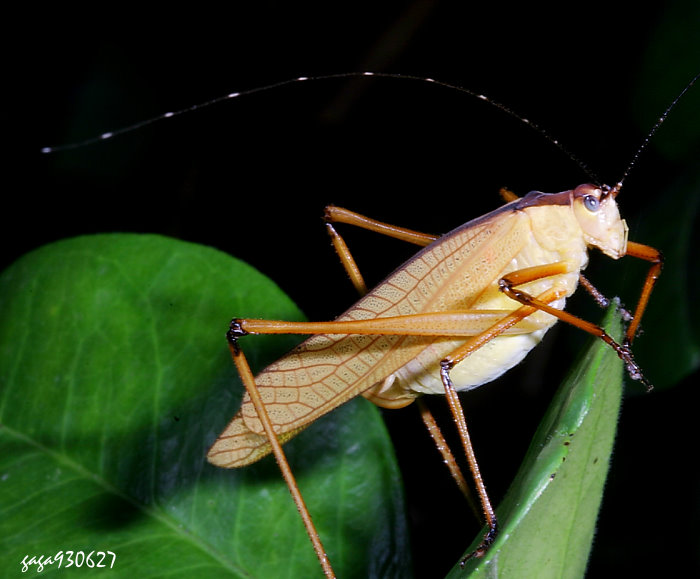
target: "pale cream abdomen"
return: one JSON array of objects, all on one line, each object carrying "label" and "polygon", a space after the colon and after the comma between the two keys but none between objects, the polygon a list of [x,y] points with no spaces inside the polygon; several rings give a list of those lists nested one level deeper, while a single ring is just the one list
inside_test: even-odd
[{"label": "pale cream abdomen", "polygon": [[[490,382],[500,376],[523,360],[526,355],[539,343],[552,324],[542,329],[520,335],[504,336],[493,339],[453,368],[449,374],[456,390],[461,391],[471,389]],[[417,394],[445,394],[444,386],[441,380],[439,362],[441,358],[439,354],[445,355],[459,346],[463,341],[452,341],[448,343],[446,348],[427,348],[423,353],[395,373],[396,383],[394,387],[407,390]]]}]

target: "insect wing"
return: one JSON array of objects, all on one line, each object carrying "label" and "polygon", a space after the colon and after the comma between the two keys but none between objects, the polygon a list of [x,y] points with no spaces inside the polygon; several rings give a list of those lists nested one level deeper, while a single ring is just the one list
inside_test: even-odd
[{"label": "insect wing", "polygon": [[[506,301],[498,290],[496,282],[526,241],[526,219],[522,213],[513,211],[504,206],[482,217],[462,225],[419,252],[337,319],[342,320],[358,320],[451,310],[467,310],[495,300]],[[257,387],[281,442],[287,441],[316,419],[386,379],[429,347],[435,348],[434,362],[454,347],[455,339],[393,335],[321,335],[312,336],[279,360],[268,366],[255,377]],[[239,411],[210,450],[209,461],[222,466],[241,466],[257,460],[270,451],[254,406],[246,393]],[[502,239],[508,239],[506,245],[497,242]]]}]

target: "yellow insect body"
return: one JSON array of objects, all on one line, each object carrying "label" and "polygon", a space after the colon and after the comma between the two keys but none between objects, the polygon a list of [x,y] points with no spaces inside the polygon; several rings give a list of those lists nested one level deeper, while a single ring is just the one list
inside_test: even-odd
[{"label": "yellow insect body", "polygon": [[[403,407],[422,394],[445,393],[440,374],[440,362],[472,336],[477,336],[522,305],[504,294],[498,284],[506,274],[548,264],[563,264],[563,273],[541,277],[517,287],[535,297],[555,290],[555,299],[548,304],[560,310],[578,285],[579,273],[588,263],[587,248],[593,246],[616,259],[626,254],[627,230],[612,193],[585,184],[573,190],[555,194],[531,193],[450,232],[423,249],[339,317],[339,321],[402,317],[431,312],[445,312],[443,328],[439,318],[431,318],[430,335],[401,335],[401,327],[376,335],[346,334],[316,334],[258,374],[254,379],[280,442],[284,442],[319,417],[361,393],[381,407]],[[456,390],[466,390],[489,382],[520,362],[557,320],[544,311],[536,311],[480,347],[451,369],[450,376]],[[241,408],[208,453],[208,460],[217,466],[238,467],[254,462],[270,452],[270,446],[255,408],[246,393]]]}]

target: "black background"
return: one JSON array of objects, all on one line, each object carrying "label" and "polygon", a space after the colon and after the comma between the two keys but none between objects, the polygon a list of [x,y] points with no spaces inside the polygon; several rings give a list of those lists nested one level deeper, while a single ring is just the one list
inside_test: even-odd
[{"label": "black background", "polygon": [[[330,319],[354,301],[354,294],[325,236],[320,218],[324,204],[335,203],[389,222],[439,234],[498,206],[498,189],[560,191],[592,179],[573,160],[522,123],[472,97],[426,83],[385,79],[349,79],[299,83],[237,99],[90,146],[43,156],[40,147],[73,142],[219,96],[296,77],[369,70],[431,77],[484,93],[544,127],[607,183],[619,179],[655,118],[699,69],[698,37],[668,34],[669,21],[687,9],[681,2],[634,5],[595,3],[547,10],[525,5],[419,2],[333,3],[317,6],[275,2],[171,10],[155,15],[120,5],[100,7],[101,13],[69,10],[17,17],[22,42],[6,44],[5,141],[7,166],[4,200],[3,265],[43,243],[79,234],[110,231],[157,232],[216,247],[245,260],[273,278],[312,319]],[[673,392],[627,399],[620,425],[620,436],[589,575],[698,569],[698,496],[691,434],[697,398],[688,381]],[[569,360],[577,342],[562,328],[542,346],[542,354],[512,376],[466,397],[467,411],[486,481],[496,501],[504,493],[562,371],[552,360]],[[402,465],[414,528],[416,572],[421,577],[441,576],[477,529],[441,467],[427,467],[434,451],[411,409],[387,417]],[[653,192],[672,179],[677,165],[650,148],[631,175],[619,203],[631,222]],[[347,238],[368,281],[378,281],[414,249],[360,232],[348,232]],[[679,122],[698,122],[693,110],[678,107]],[[572,344],[555,344],[563,334]],[[614,281],[602,281],[614,295]]]}]

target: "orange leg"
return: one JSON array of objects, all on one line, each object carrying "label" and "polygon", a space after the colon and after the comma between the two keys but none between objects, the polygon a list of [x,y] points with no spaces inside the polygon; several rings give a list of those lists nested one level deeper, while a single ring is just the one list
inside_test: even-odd
[{"label": "orange leg", "polygon": [[433,415],[428,407],[425,403],[422,398],[417,398],[416,402],[425,425],[438,450],[441,454],[444,462],[450,472],[453,479],[464,496],[477,519],[480,520],[480,511],[478,506],[475,502],[466,480]]},{"label": "orange leg", "polygon": [[324,573],[328,579],[335,578],[335,575],[305,503],[283,450],[273,429],[272,423],[256,386],[254,377],[245,356],[238,346],[235,335],[230,331],[227,336],[232,357],[244,385],[250,397],[265,431],[266,436],[272,448],[273,453],[307,531]]},{"label": "orange leg", "polygon": [[647,275],[641,294],[636,307],[632,321],[628,327],[625,337],[625,344],[630,344],[636,336],[641,320],[641,318],[647,306],[651,292],[661,272],[663,265],[663,257],[660,251],[652,247],[634,242],[628,242],[626,255],[638,258],[652,263]]},{"label": "orange leg", "polygon": [[[341,261],[353,284],[361,296],[367,293],[367,286],[353,257],[345,241],[331,224],[335,223],[341,223],[355,226],[424,247],[439,237],[398,227],[374,220],[346,209],[333,206],[327,206],[325,212],[326,226],[334,247]],[[422,419],[427,429],[452,477],[478,519],[480,518],[478,508],[464,476],[435,419],[427,405],[418,397],[416,401]]]},{"label": "orange leg", "polygon": [[[508,296],[526,306],[530,306],[550,314],[565,322],[575,326],[590,334],[600,338],[613,348],[625,364],[628,373],[632,379],[641,381],[649,390],[653,387],[643,376],[639,367],[634,360],[629,345],[627,338],[621,346],[600,327],[565,311],[552,307],[540,299],[516,288],[516,286],[521,284],[564,272],[565,264],[548,264],[524,269],[504,276],[499,282],[500,289]],[[654,280],[646,284],[633,321],[638,319],[647,303],[649,294]],[[630,325],[634,331],[637,326]],[[630,335],[630,327],[627,334]]]},{"label": "orange leg", "polygon": [[361,296],[367,294],[367,288],[362,275],[345,241],[333,226],[334,222],[351,225],[374,232],[421,246],[427,246],[439,236],[427,234],[381,222],[343,208],[330,205],[325,208],[324,218],[329,236],[342,264],[356,289]]},{"label": "orange leg", "polygon": [[[461,560],[460,564],[464,566],[470,558],[483,556],[495,539],[498,531],[498,524],[495,512],[489,500],[476,458],[468,431],[462,407],[459,398],[450,378],[450,372],[454,366],[485,344],[502,334],[507,330],[533,313],[540,308],[528,304],[524,305],[503,318],[484,332],[471,338],[460,347],[442,360],[440,364],[440,372],[448,403],[458,430],[475,484],[482,504],[484,516],[489,529],[476,549]],[[559,298],[557,290],[549,290],[538,296],[538,302],[544,305]]]}]

